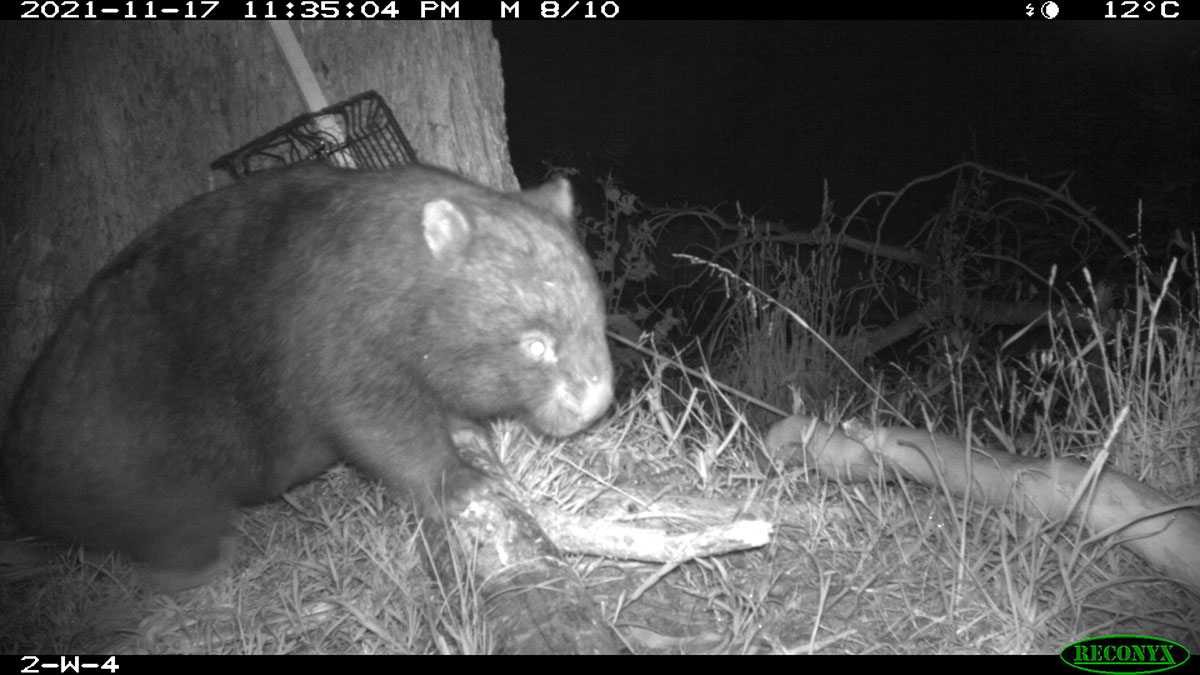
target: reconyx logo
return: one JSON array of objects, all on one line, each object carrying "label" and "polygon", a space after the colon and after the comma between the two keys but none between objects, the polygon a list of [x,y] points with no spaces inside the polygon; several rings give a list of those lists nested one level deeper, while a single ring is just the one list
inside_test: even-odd
[{"label": "reconyx logo", "polygon": [[1182,665],[1191,657],[1186,648],[1171,641],[1154,637],[1134,635],[1110,635],[1082,640],[1067,646],[1059,655],[1067,664],[1081,670],[1097,673],[1129,675],[1166,671]]}]

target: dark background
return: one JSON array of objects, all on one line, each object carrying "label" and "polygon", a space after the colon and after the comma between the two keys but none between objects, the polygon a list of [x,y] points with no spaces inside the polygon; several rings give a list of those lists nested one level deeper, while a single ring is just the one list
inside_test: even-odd
[{"label": "dark background", "polygon": [[543,178],[547,161],[584,170],[584,181],[611,171],[630,190],[653,204],[738,202],[751,213],[811,226],[820,212],[823,179],[843,216],[871,191],[899,189],[905,182],[967,158],[1056,186],[1072,172],[1071,194],[1117,230],[1131,231],[1139,197],[1147,201],[1147,225],[1159,236],[1196,225],[1200,164],[1200,27],[1194,22],[910,22],[494,22],[503,60],[510,145],[514,165],[523,184]]}]

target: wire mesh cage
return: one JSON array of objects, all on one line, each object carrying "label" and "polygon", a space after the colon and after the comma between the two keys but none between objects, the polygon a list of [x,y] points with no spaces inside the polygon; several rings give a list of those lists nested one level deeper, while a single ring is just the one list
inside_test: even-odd
[{"label": "wire mesh cage", "polygon": [[212,170],[226,170],[236,181],[254,172],[302,161],[321,161],[348,168],[378,168],[415,163],[417,159],[415,152],[397,123],[390,109],[376,91],[368,91],[316,112],[302,115],[214,161],[211,165]]}]

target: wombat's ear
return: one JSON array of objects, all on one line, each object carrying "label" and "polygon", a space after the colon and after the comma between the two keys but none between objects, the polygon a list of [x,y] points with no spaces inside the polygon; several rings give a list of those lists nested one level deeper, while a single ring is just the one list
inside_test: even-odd
[{"label": "wombat's ear", "polygon": [[571,184],[567,179],[559,176],[538,187],[520,193],[523,200],[536,207],[549,211],[563,221],[569,221],[573,219],[575,206]]},{"label": "wombat's ear", "polygon": [[434,257],[443,261],[455,256],[470,242],[472,225],[469,220],[456,205],[444,198],[425,203],[422,216],[422,224],[425,240]]}]

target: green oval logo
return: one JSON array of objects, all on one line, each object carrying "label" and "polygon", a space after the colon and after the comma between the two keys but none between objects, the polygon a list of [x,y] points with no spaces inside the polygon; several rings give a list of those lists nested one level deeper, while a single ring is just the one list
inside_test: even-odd
[{"label": "green oval logo", "polygon": [[1078,669],[1095,673],[1127,675],[1162,672],[1183,665],[1190,657],[1189,650],[1173,641],[1155,637],[1138,635],[1110,635],[1081,640],[1067,646],[1059,654],[1065,663]]}]

